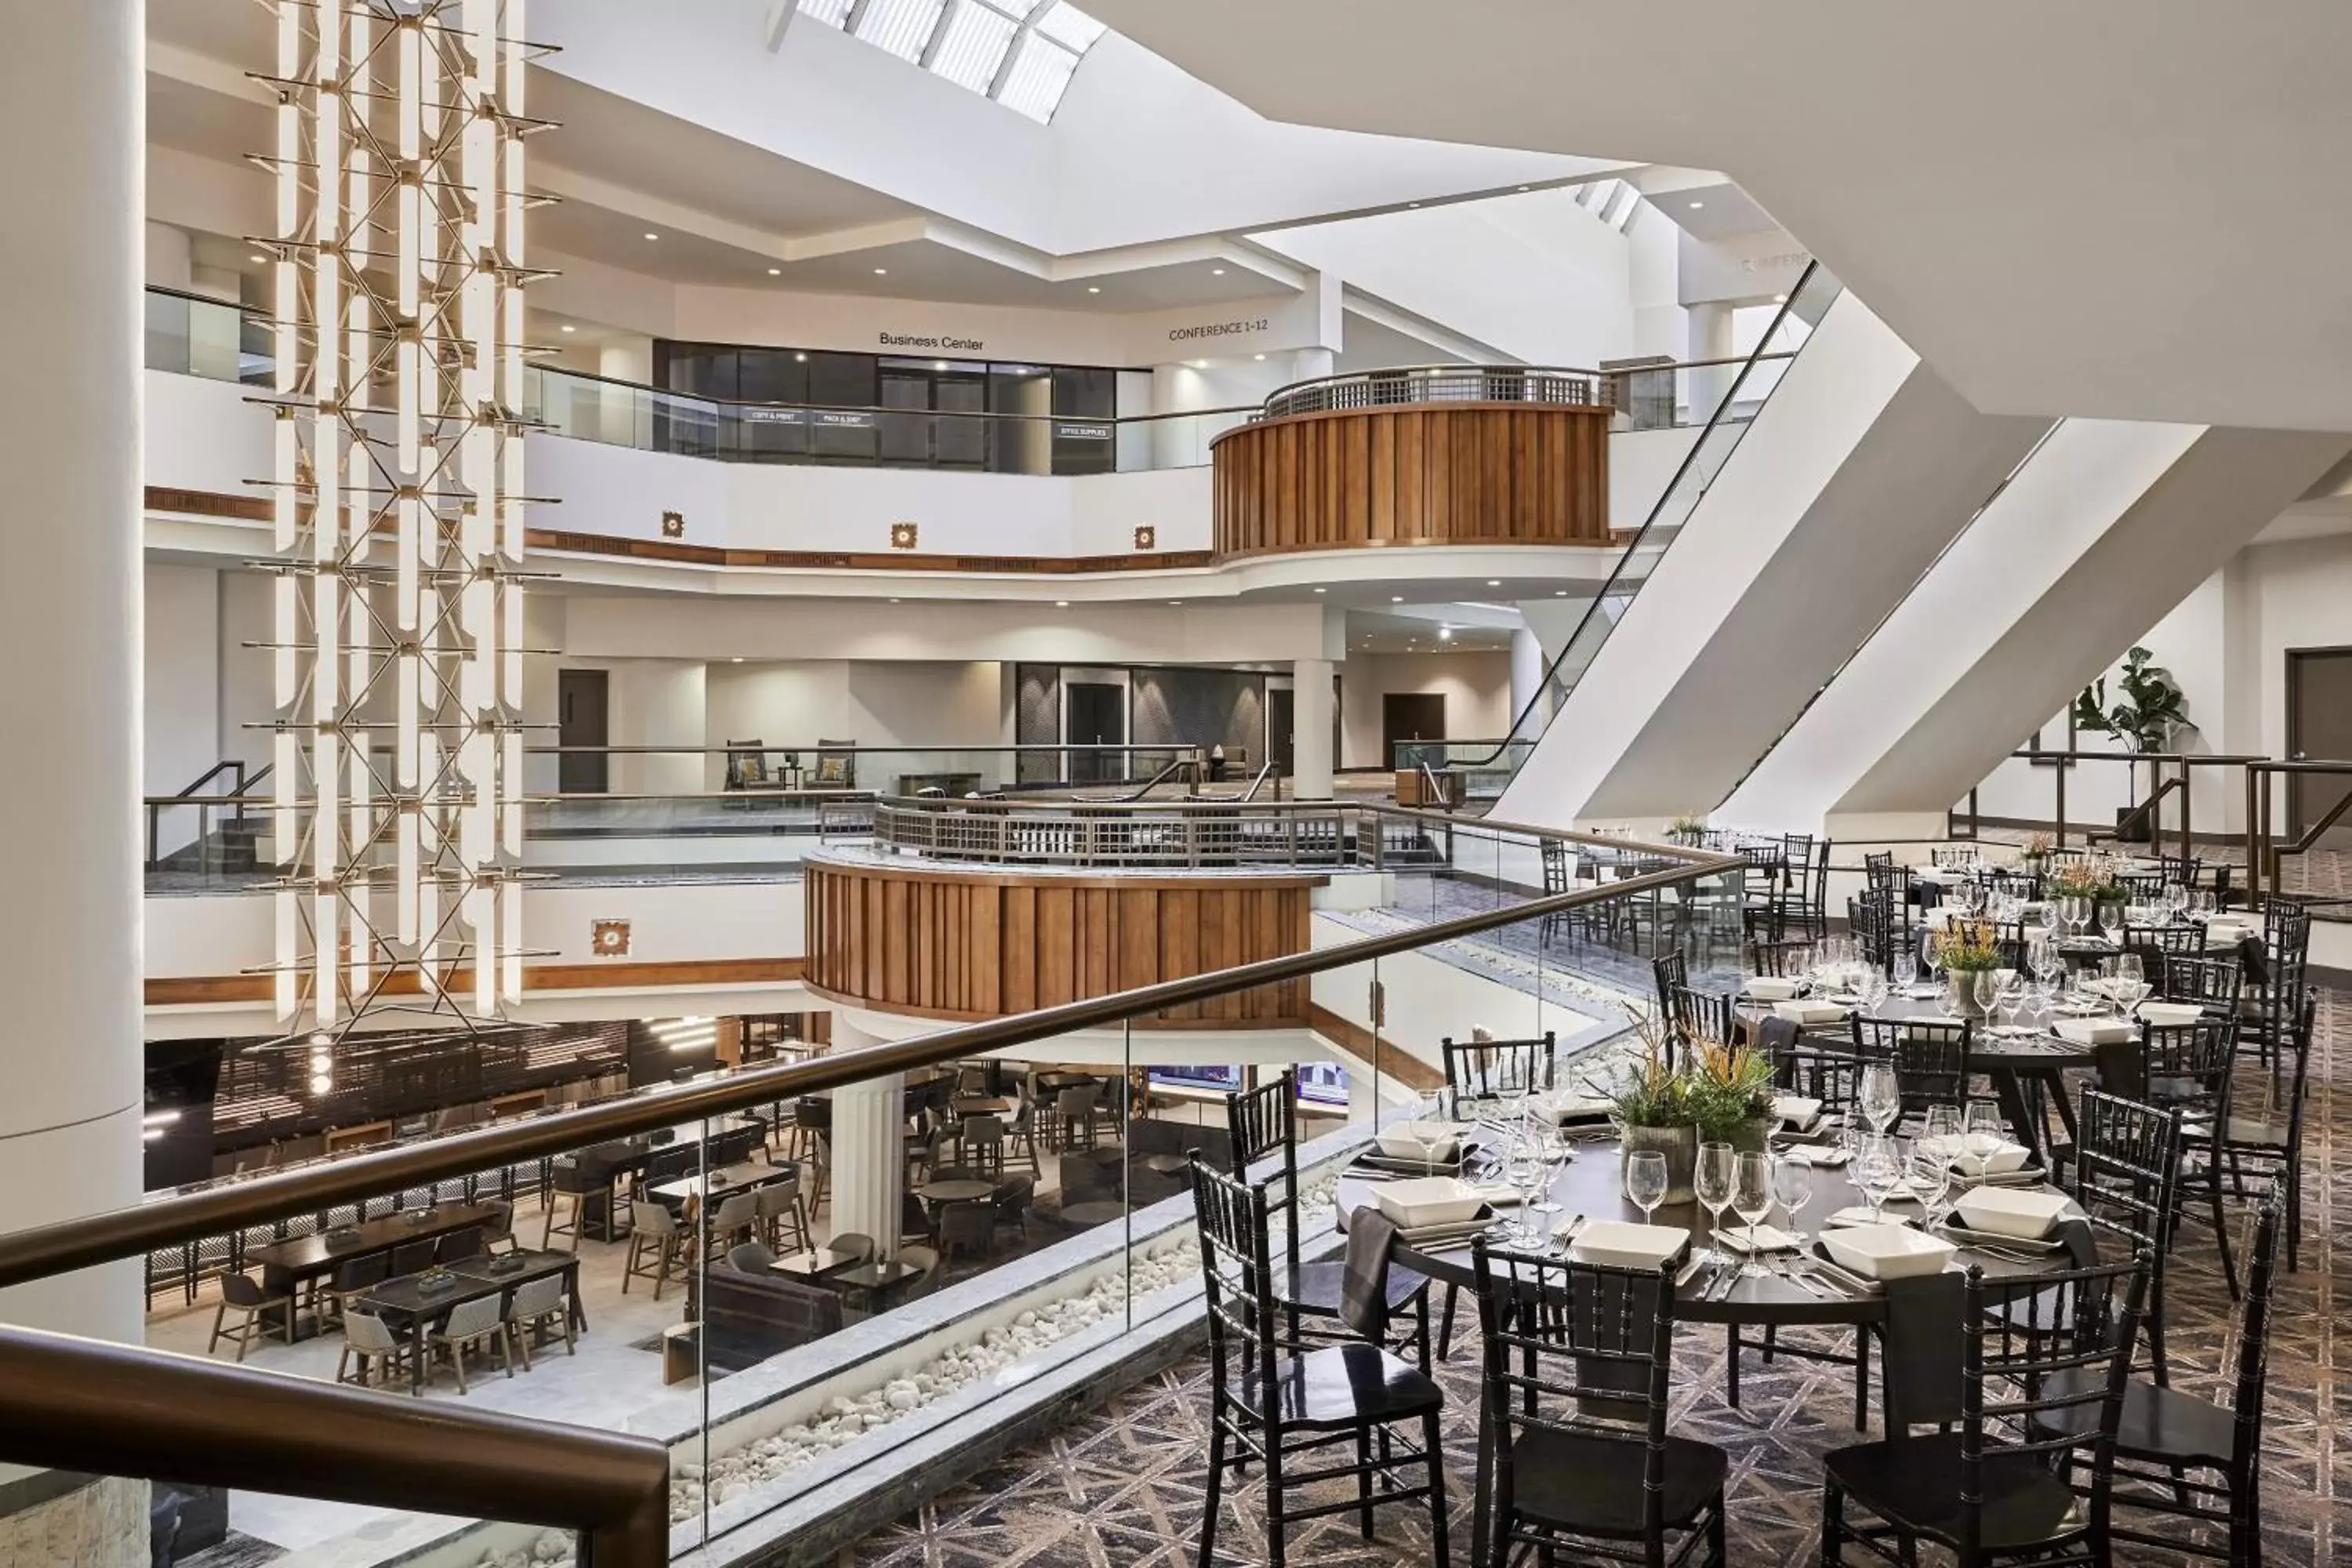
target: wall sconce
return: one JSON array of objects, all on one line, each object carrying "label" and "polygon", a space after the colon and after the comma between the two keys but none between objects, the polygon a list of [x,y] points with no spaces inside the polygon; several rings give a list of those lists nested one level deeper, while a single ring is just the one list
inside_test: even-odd
[{"label": "wall sconce", "polygon": [[631,922],[625,919],[597,919],[591,921],[591,950],[597,958],[615,958],[627,956],[631,950]]},{"label": "wall sconce", "polygon": [[661,531],[664,538],[684,538],[686,531],[685,520],[682,511],[666,510],[661,515]]},{"label": "wall sconce", "polygon": [[901,550],[914,550],[918,548],[919,535],[919,525],[912,521],[901,521],[891,524],[889,543],[891,548]]},{"label": "wall sconce", "polygon": [[1134,548],[1139,551],[1151,551],[1156,549],[1156,527],[1152,525],[1139,525],[1133,530]]}]

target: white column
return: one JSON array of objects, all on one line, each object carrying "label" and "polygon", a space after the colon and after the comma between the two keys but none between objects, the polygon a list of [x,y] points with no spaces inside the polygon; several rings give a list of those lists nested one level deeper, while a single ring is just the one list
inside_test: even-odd
[{"label": "white column", "polygon": [[1335,354],[1331,349],[1324,347],[1309,347],[1294,351],[1292,358],[1292,380],[1297,381],[1313,380],[1333,374],[1335,370]]},{"label": "white column", "polygon": [[[624,386],[605,386],[599,390],[598,427],[604,440],[626,444],[650,445],[652,402]],[[598,346],[597,374],[608,381],[641,384],[651,381],[651,339],[620,336]]]},{"label": "white column", "polygon": [[829,1182],[831,1234],[856,1233],[873,1237],[883,1257],[895,1257],[898,1247],[905,1176],[903,1075],[892,1074],[835,1089],[832,1100],[832,1166]]},{"label": "white column", "polygon": [[[1733,308],[1728,302],[1708,302],[1687,307],[1688,346],[1685,357],[1692,360],[1724,359],[1733,353]],[[1687,420],[1694,425],[1702,425],[1713,415],[1717,403],[1727,394],[1738,367],[1726,364],[1686,372]]]},{"label": "white column", "polygon": [[[1547,661],[1539,637],[1527,626],[1513,629],[1510,650],[1510,700],[1514,723],[1543,689]],[[1538,733],[1549,713],[1539,710],[1534,715],[1529,735]]]},{"label": "white column", "polygon": [[1329,798],[1333,791],[1333,661],[1327,658],[1305,658],[1293,660],[1294,720],[1292,797],[1299,799]]},{"label": "white column", "polygon": [[[39,376],[38,395],[12,397],[0,435],[14,504],[0,587],[0,729],[17,764],[0,771],[0,815],[34,829],[16,836],[0,902],[0,990],[11,998],[10,1026],[0,1044],[0,1191],[9,1194],[5,1226],[33,1226],[136,1205],[142,1189],[141,901],[142,553],[141,527],[143,8],[138,0],[88,0],[88,4],[15,7],[15,35],[0,74],[0,134],[21,152],[0,174],[0,206],[9,214],[9,288],[0,291],[0,331]],[[143,1333],[139,1265],[135,1260],[0,1291],[0,1320],[135,1342]]]}]

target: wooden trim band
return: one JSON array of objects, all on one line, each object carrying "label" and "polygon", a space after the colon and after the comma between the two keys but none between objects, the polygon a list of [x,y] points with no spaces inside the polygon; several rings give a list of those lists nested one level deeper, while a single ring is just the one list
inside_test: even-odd
[{"label": "wooden trim band", "polygon": [[[806,961],[799,957],[629,963],[622,962],[527,965],[524,978],[526,994],[611,989],[730,984],[741,985],[785,984],[802,980]],[[272,994],[272,977],[265,973],[222,976],[152,977],[144,982],[144,1004],[150,1006],[268,1002]],[[383,986],[385,995],[423,994],[422,979],[411,970],[389,978]],[[470,966],[460,966],[447,983],[452,989],[470,992],[474,981]]]},{"label": "wooden trim band", "polygon": [[1393,1079],[1418,1092],[1433,1091],[1445,1081],[1443,1071],[1402,1050],[1393,1041],[1380,1039],[1370,1030],[1318,1004],[1310,1008],[1308,1027],[1358,1058],[1373,1066],[1378,1074]]}]

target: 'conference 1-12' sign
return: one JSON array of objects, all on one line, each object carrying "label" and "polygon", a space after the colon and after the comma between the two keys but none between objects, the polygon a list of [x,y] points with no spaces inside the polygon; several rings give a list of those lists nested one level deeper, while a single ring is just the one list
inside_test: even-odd
[{"label": "'conference 1-12' sign", "polygon": [[1270,318],[1257,318],[1182,326],[1170,329],[1168,338],[1171,342],[1183,342],[1264,332],[1271,329]]}]

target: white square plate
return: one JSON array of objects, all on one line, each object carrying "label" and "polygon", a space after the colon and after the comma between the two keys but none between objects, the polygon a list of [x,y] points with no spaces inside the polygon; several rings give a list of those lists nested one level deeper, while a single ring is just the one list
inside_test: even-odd
[{"label": "white square plate", "polygon": [[1861,1226],[1824,1232],[1822,1241],[1834,1262],[1863,1278],[1885,1281],[1940,1273],[1958,1249],[1952,1243],[1904,1226]]},{"label": "white square plate", "polygon": [[2149,1001],[2141,1003],[2137,1010],[2137,1016],[2144,1021],[2161,1026],[2196,1023],[2203,1016],[2202,1007],[2193,1004]]},{"label": "white square plate", "polygon": [[1919,1140],[1918,1151],[1932,1157],[1942,1157],[1951,1169],[1965,1176],[2000,1175],[2023,1168],[2032,1152],[2023,1145],[1979,1133]]},{"label": "white square plate", "polygon": [[1955,1208],[1968,1227],[1987,1233],[2036,1239],[2047,1236],[2069,1208],[2069,1200],[2061,1193],[1990,1186],[1975,1188],[1961,1196]]},{"label": "white square plate", "polygon": [[1745,985],[1746,995],[1759,1001],[1773,1002],[1795,999],[1800,990],[1800,982],[1790,978],[1759,976],[1748,979]]},{"label": "white square plate", "polygon": [[1850,1009],[1833,1003],[1816,1001],[1784,1001],[1774,1004],[1773,1011],[1779,1016],[1801,1024],[1813,1024],[1832,1022],[1844,1018]]},{"label": "white square plate", "polygon": [[1622,1221],[1594,1220],[1579,1232],[1570,1247],[1570,1257],[1580,1262],[1635,1268],[1654,1268],[1681,1253],[1690,1239],[1686,1227],[1647,1225]]},{"label": "white square plate", "polygon": [[[1397,1123],[1376,1131],[1375,1142],[1383,1155],[1397,1160],[1421,1161],[1426,1159],[1449,1164],[1459,1157],[1461,1141],[1458,1130],[1451,1123],[1430,1121],[1416,1121]],[[1415,1133],[1425,1132],[1437,1139],[1433,1152],[1425,1148]]]},{"label": "white square plate", "polygon": [[1823,1103],[1820,1099],[1792,1095],[1781,1095],[1774,1098],[1772,1107],[1774,1114],[1782,1122],[1801,1128],[1810,1126],[1820,1115]]},{"label": "white square plate", "polygon": [[1380,1211],[1402,1229],[1415,1229],[1468,1220],[1476,1215],[1487,1201],[1476,1188],[1453,1176],[1411,1178],[1382,1184],[1373,1195]]},{"label": "white square plate", "polygon": [[2060,1019],[2053,1028],[2061,1038],[2084,1045],[2121,1044],[2137,1039],[2138,1032],[2137,1026],[2129,1021],[2112,1018],[2083,1017]]}]

